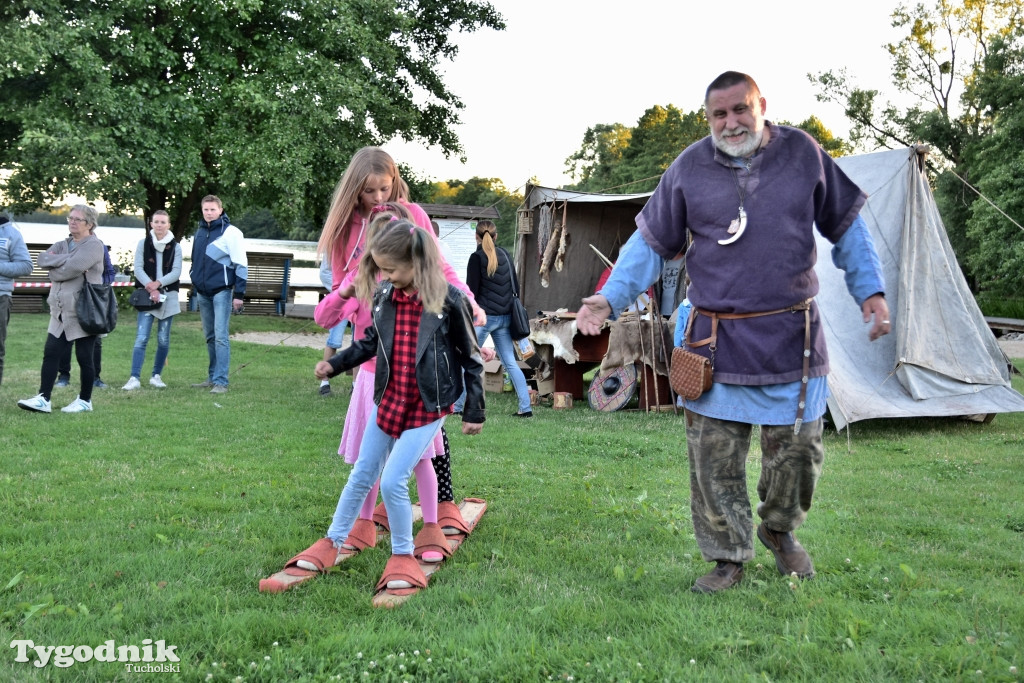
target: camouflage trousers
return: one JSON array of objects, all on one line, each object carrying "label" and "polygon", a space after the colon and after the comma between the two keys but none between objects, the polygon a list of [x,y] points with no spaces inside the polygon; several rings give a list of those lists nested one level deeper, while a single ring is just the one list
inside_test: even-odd
[{"label": "camouflage trousers", "polygon": [[[746,465],[753,425],[708,417],[686,411],[686,434],[690,471],[691,511],[696,540],[705,561],[749,562],[754,558],[754,531],[750,501],[747,489]],[[793,435],[793,425],[761,426],[762,471],[757,485],[758,500],[757,513],[767,527],[784,532],[795,530],[805,520],[823,464],[823,419],[803,423],[799,435]]]}]

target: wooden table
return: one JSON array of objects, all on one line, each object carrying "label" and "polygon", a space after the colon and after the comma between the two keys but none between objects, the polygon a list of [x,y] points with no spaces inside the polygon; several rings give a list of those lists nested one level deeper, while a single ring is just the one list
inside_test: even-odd
[{"label": "wooden table", "polygon": [[[607,352],[610,333],[610,328],[604,327],[598,335],[585,335],[577,333],[572,339],[573,350],[578,354],[579,358],[575,363],[571,363],[549,352],[553,359],[551,364],[555,392],[563,392],[570,393],[575,401],[586,399],[589,386],[584,381],[584,374],[599,366]],[[658,376],[656,380],[654,371],[644,363],[636,363],[640,384],[637,391],[640,410],[647,411],[657,406],[672,405],[672,397],[667,376]],[[573,319],[575,314],[560,314],[560,318]],[[653,391],[656,383],[658,392]]]}]

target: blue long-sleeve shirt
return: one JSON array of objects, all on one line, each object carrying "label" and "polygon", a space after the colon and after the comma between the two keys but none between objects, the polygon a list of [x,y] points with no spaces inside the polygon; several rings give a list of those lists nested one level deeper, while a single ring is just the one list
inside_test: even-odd
[{"label": "blue long-sleeve shirt", "polygon": [[[753,386],[716,383],[696,401],[685,401],[685,407],[701,415],[751,424],[785,425],[793,423],[801,381],[781,384]],[[858,216],[832,250],[832,262],[844,272],[847,289],[859,306],[873,294],[884,292],[884,278],[873,240],[862,217]],[[664,260],[648,245],[637,230],[621,250],[612,275],[600,291],[610,303],[614,317],[633,302],[638,293],[646,290],[659,276]],[[804,421],[816,420],[825,413],[828,394],[827,377],[809,378]],[[685,300],[680,307],[678,319],[683,325],[689,313],[689,303]],[[681,332],[677,321],[676,344],[680,346]]]}]

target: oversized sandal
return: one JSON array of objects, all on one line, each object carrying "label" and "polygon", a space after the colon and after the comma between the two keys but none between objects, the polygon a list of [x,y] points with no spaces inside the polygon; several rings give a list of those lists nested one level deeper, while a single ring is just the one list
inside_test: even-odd
[{"label": "oversized sandal", "polygon": [[284,592],[293,586],[306,581],[331,568],[339,563],[339,557],[343,557],[335,547],[330,539],[321,538],[309,548],[290,559],[285,565],[283,570],[266,579],[261,579],[259,583],[259,592],[276,593]]},{"label": "oversized sandal", "polygon": [[425,562],[440,562],[451,555],[451,548],[446,537],[438,523],[425,523],[414,539],[415,548],[413,553],[415,557]]},{"label": "oversized sandal", "polygon": [[377,527],[371,519],[357,519],[348,536],[343,543],[343,550],[349,551],[355,553],[375,546],[377,542]]},{"label": "oversized sandal", "polygon": [[286,568],[293,565],[298,568],[310,571],[324,572],[336,565],[339,553],[337,549],[329,538],[321,538],[309,548],[290,559],[286,564]]},{"label": "oversized sandal", "polygon": [[[382,593],[394,596],[407,596],[415,593],[427,586],[427,578],[415,558],[411,555],[392,555],[388,560],[381,578],[375,587],[378,594]],[[389,588],[388,584],[394,582],[406,582],[410,587],[403,587]]]},{"label": "oversized sandal", "polygon": [[439,502],[437,511],[438,519],[437,525],[443,530],[444,535],[456,535],[461,534],[468,535],[472,529],[467,525],[459,507],[452,501]]},{"label": "oversized sandal", "polygon": [[383,501],[374,508],[372,516],[372,521],[380,527],[384,531],[390,531],[389,523],[387,513],[384,502]]}]

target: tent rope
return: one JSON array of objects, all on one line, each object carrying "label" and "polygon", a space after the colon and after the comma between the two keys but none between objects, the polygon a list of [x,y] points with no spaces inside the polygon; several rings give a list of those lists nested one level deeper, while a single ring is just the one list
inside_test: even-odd
[{"label": "tent rope", "polygon": [[[979,190],[973,186],[961,176],[954,171],[950,170],[950,172],[968,188],[975,193],[999,213],[1019,229],[1024,231],[1024,227],[1010,216],[991,200],[987,197]],[[933,171],[935,170],[933,166]]]}]

